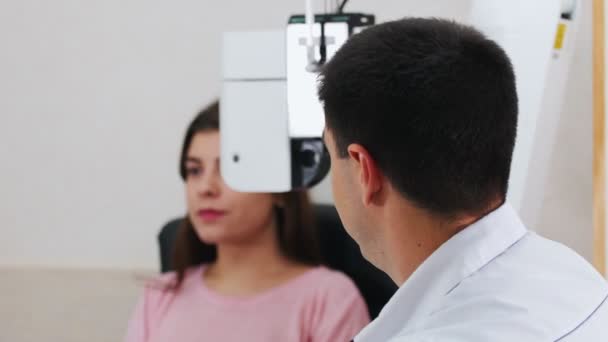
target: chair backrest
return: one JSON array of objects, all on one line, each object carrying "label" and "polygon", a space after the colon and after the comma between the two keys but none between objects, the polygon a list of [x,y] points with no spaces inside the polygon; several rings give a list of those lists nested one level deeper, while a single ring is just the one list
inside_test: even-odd
[{"label": "chair backrest", "polygon": [[[370,264],[362,255],[358,246],[346,232],[341,223],[334,207],[329,205],[314,205],[314,212],[318,228],[321,251],[325,266],[341,271],[350,277],[359,289],[366,302],[371,317],[375,318],[397,289],[397,287],[387,275]],[[182,218],[172,220],[163,227],[158,236],[160,250],[161,272],[171,271],[171,256],[175,238],[182,222]]]}]

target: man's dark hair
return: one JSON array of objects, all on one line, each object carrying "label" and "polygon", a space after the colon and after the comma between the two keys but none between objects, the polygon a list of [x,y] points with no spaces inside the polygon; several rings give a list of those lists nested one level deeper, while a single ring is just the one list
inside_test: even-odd
[{"label": "man's dark hair", "polygon": [[348,144],[359,143],[368,150],[388,179],[404,196],[420,207],[442,215],[477,212],[486,210],[493,201],[506,198],[517,123],[517,98],[514,72],[510,61],[505,52],[495,43],[473,28],[442,19],[407,18],[374,26],[350,38],[323,68],[320,78],[319,98],[324,104],[326,124],[335,139],[338,157],[346,158]]}]

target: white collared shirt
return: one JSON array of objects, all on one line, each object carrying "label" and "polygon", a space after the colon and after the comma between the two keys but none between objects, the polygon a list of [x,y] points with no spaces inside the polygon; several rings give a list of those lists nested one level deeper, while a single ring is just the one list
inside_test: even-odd
[{"label": "white collared shirt", "polygon": [[355,338],[355,342],[461,342],[493,342],[586,341],[608,341],[608,285],[598,272],[581,257],[563,245],[543,238],[526,229],[511,206],[506,204],[448,240],[423,263],[400,288],[375,320]]}]

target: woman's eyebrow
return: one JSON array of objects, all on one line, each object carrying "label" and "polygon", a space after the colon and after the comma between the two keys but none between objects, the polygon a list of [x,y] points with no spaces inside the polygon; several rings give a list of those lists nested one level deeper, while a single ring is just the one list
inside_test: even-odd
[{"label": "woman's eyebrow", "polygon": [[198,158],[189,156],[186,158],[186,162],[191,162],[200,164],[201,162],[202,161]]}]

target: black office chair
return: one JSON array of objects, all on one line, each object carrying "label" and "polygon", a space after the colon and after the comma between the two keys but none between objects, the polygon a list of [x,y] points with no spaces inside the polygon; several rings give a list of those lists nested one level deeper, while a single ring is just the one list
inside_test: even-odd
[{"label": "black office chair", "polygon": [[[314,212],[318,228],[321,251],[325,266],[341,271],[346,274],[354,281],[365,300],[371,317],[375,318],[396,290],[397,286],[386,274],[376,268],[363,258],[358,246],[345,231],[333,206],[325,205],[314,205]],[[161,272],[171,271],[171,258],[174,241],[182,219],[174,219],[164,226],[158,236],[160,250]]]}]

